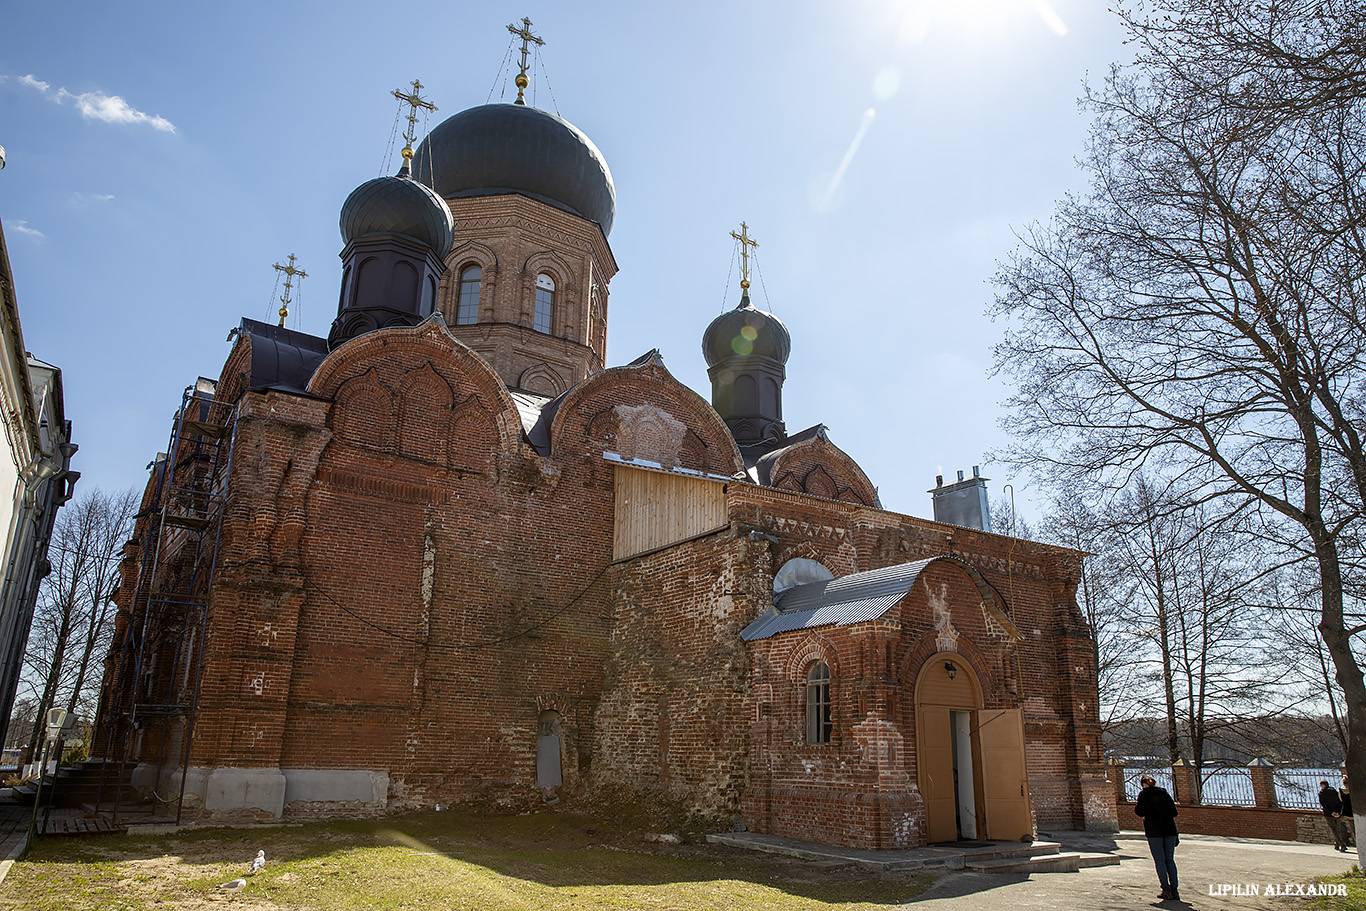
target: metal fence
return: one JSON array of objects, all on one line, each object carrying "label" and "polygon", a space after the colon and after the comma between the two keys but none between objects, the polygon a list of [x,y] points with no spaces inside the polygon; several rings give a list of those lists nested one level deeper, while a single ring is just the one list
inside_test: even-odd
[{"label": "metal fence", "polygon": [[1159,765],[1148,766],[1124,766],[1125,799],[1130,802],[1135,801],[1142,788],[1139,780],[1144,776],[1150,776],[1155,779],[1157,785],[1165,789],[1171,794],[1173,787],[1172,768]]},{"label": "metal fence", "polygon": [[1273,772],[1277,804],[1279,807],[1291,808],[1321,809],[1318,799],[1319,781],[1327,780],[1332,787],[1339,787],[1341,783],[1341,770],[1332,768],[1278,769]]},{"label": "metal fence", "polygon": [[1232,806],[1255,806],[1255,801],[1250,772],[1247,768],[1231,767],[1206,767],[1202,770],[1201,793],[1201,803],[1207,805]]},{"label": "metal fence", "polygon": [[[1333,768],[1274,769],[1273,776],[1277,807],[1319,810],[1318,794],[1320,781],[1326,780],[1335,788],[1341,785],[1341,770]],[[1206,766],[1202,772],[1201,804],[1215,806],[1255,806],[1250,770],[1244,767],[1222,767]],[[1141,789],[1140,778],[1148,774],[1170,793],[1174,790],[1172,769],[1163,765],[1160,760],[1146,762],[1130,759],[1134,764],[1124,766],[1125,800],[1135,801]]]}]

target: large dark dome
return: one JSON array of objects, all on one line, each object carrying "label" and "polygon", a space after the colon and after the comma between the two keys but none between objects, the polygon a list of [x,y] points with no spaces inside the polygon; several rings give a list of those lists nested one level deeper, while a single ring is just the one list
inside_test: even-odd
[{"label": "large dark dome", "polygon": [[377,178],[364,183],[351,193],[343,205],[340,216],[340,228],[344,243],[366,234],[396,234],[405,236],[426,244],[440,258],[444,258],[451,248],[454,232],[452,215],[444,200],[430,189],[401,172],[399,176]]},{"label": "large dark dome", "polygon": [[738,307],[716,318],[704,332],[702,343],[703,354],[709,368],[729,358],[739,356],[763,356],[784,364],[790,355],[791,345],[790,333],[780,319],[772,314],[753,307],[746,290]]},{"label": "large dark dome", "polygon": [[610,234],[615,210],[615,193],[610,171],[600,151],[584,133],[562,118],[529,106],[513,104],[490,104],[462,111],[436,126],[416,150],[413,175],[445,198],[517,193],[545,202],[598,223],[605,235]]}]

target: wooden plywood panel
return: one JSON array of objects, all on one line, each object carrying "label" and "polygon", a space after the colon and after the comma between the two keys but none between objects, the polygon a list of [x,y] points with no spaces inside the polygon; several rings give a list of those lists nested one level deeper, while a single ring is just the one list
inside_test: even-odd
[{"label": "wooden plywood panel", "polygon": [[982,773],[986,838],[1013,841],[1032,835],[1032,823],[1029,804],[1021,711],[1017,710],[983,710],[979,712],[978,736],[981,752],[980,768]]},{"label": "wooden plywood panel", "polygon": [[917,685],[916,698],[918,702],[967,710],[975,708],[979,703],[970,672],[961,660],[956,663],[957,667],[954,680],[950,680],[944,667],[945,659],[936,657],[929,662]]},{"label": "wooden plywood panel", "polygon": [[728,525],[723,481],[638,469],[618,464],[615,475],[614,559],[618,560],[657,549]]},{"label": "wooden plywood panel", "polygon": [[958,839],[957,818],[953,780],[953,760],[949,709],[943,706],[920,704],[916,707],[917,729],[916,754],[919,785],[926,809],[928,841],[932,843],[954,841]]}]

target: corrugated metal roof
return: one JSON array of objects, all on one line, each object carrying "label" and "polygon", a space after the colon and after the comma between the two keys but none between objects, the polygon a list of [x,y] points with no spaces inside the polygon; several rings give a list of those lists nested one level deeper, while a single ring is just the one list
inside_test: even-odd
[{"label": "corrugated metal roof", "polygon": [[746,641],[754,641],[790,630],[835,625],[843,626],[873,620],[882,616],[911,590],[918,575],[932,560],[928,559],[869,571],[835,579],[799,585],[780,593],[776,598],[774,608],[750,624],[740,635]]}]

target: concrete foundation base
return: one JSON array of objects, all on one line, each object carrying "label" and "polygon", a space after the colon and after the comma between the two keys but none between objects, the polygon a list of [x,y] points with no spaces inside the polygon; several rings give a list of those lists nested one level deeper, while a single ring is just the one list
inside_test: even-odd
[{"label": "concrete foundation base", "polygon": [[327,769],[283,769],[286,782],[284,798],[285,813],[350,809],[361,810],[384,810],[388,804],[389,776],[385,772],[365,770]]},{"label": "concrete foundation base", "polygon": [[[208,817],[241,816],[279,818],[285,815],[383,811],[388,805],[389,775],[382,771],[342,769],[294,769],[219,767],[190,767],[185,776],[185,809],[199,812]],[[138,765],[133,774],[133,785],[140,793],[173,801],[181,786],[180,769],[164,769],[158,778],[155,765]]]}]

